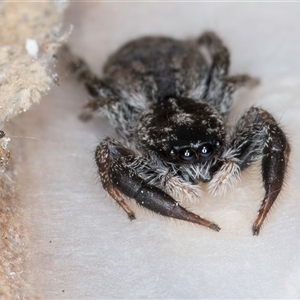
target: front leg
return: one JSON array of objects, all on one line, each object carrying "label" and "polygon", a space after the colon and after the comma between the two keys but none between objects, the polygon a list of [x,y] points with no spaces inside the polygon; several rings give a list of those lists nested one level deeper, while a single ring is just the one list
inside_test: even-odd
[{"label": "front leg", "polygon": [[285,135],[272,116],[267,111],[253,107],[244,114],[237,124],[227,151],[223,155],[224,162],[219,172],[216,173],[215,178],[210,184],[209,188],[212,193],[217,193],[217,189],[222,189],[225,185],[235,180],[238,176],[239,172],[261,158],[262,177],[265,191],[265,195],[262,202],[259,212],[252,229],[254,235],[258,235],[261,227],[268,213],[281,190],[283,184],[289,158],[290,150],[289,144]]},{"label": "front leg", "polygon": [[[140,205],[156,213],[169,217],[183,220],[205,226],[219,232],[220,228],[216,224],[204,219],[180,206],[174,199],[158,187],[149,184],[140,176],[136,172],[131,166],[135,158],[133,151],[121,145],[122,144],[115,140],[106,139],[97,147],[95,155],[96,160],[99,170],[99,174],[104,188],[117,202],[126,212],[130,219],[134,219],[134,213],[125,202],[126,197],[133,198]],[[152,173],[156,173],[154,169]]]},{"label": "front leg", "polygon": [[[286,171],[289,159],[290,151],[290,147],[286,137],[282,130],[277,126],[273,122],[269,128],[270,134],[268,135],[266,143],[263,149],[262,168],[262,175],[264,186],[265,191],[265,195],[260,208],[259,213],[253,225],[253,234],[258,235],[261,227],[267,215],[273,204],[280,192],[283,184]],[[262,113],[264,118],[268,118],[268,113]]]}]

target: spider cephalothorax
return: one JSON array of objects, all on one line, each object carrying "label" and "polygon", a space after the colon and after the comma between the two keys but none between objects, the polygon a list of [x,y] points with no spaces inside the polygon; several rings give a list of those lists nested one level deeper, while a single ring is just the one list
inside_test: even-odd
[{"label": "spider cephalothorax", "polygon": [[133,198],[141,205],[157,213],[206,226],[217,231],[221,230],[219,226],[187,210],[178,203],[183,198],[199,198],[201,194],[198,182],[207,182],[209,192],[214,195],[224,193],[227,187],[234,184],[241,171],[256,161],[261,160],[262,178],[265,190],[265,194],[258,216],[253,225],[253,234],[257,235],[266,216],[281,190],[289,157],[290,148],[284,133],[270,114],[261,108],[251,107],[241,118],[230,132],[226,131],[226,125],[232,102],[232,93],[240,86],[248,83],[253,84],[256,80],[246,75],[228,76],[229,60],[228,50],[214,33],[206,32],[198,39],[191,41],[180,41],[169,38],[157,37],[149,37],[138,39],[127,44],[109,58],[104,68],[102,79],[93,74],[82,60],[72,56],[72,67],[79,79],[85,83],[91,98],[82,117],[87,118],[94,113],[100,112],[107,116],[119,135],[118,139],[106,138],[97,147],[95,156],[103,186],[125,211],[131,219],[135,218],[134,213],[125,202],[127,198]]},{"label": "spider cephalothorax", "polygon": [[135,135],[136,143],[140,148],[152,150],[158,153],[165,159],[169,161],[181,163],[199,163],[210,158],[223,143],[225,136],[224,128],[222,119],[217,111],[206,103],[202,101],[191,101],[186,98],[175,98],[171,97],[152,105],[142,114],[137,123]]}]

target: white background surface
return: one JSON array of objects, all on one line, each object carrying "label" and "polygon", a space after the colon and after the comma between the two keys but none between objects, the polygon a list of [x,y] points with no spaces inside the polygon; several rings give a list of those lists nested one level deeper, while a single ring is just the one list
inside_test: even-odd
[{"label": "white background surface", "polygon": [[106,120],[96,119],[84,124],[77,118],[87,98],[86,93],[65,70],[60,71],[61,85],[55,88],[37,105],[11,122],[8,129],[15,147],[12,154],[17,160],[18,191],[23,198],[24,213],[31,240],[29,244],[32,262],[31,279],[39,297],[51,299],[146,298],[300,298],[300,232],[299,184],[300,170],[299,150],[300,106],[300,3],[71,3],[66,15],[66,25],[73,24],[74,28],[70,43],[74,50],[83,57],[98,71],[108,55],[123,43],[134,37],[153,34],[185,38],[198,36],[206,29],[215,30],[230,49],[232,62],[230,74],[247,73],[262,79],[260,86],[252,90],[243,90],[237,96],[233,119],[236,120],[243,110],[252,105],[259,105],[270,111],[280,122],[288,135],[292,148],[289,171],[285,187],[265,223],[259,236],[252,236],[251,227],[263,196],[259,167],[250,169],[245,172],[238,186],[223,198],[216,198],[206,195],[197,203],[186,204],[188,208],[215,222],[223,229],[218,233],[196,225],[163,218],[139,208],[133,202],[129,204],[136,212],[137,220],[130,222],[121,209],[102,191],[93,159],[93,151],[99,141],[106,136],[115,134]]}]

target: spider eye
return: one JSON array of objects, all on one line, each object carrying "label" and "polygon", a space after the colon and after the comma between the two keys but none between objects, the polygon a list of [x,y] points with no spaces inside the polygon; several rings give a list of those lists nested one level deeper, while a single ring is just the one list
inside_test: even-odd
[{"label": "spider eye", "polygon": [[200,157],[204,158],[208,158],[212,155],[214,151],[214,147],[210,144],[204,144],[200,149],[199,153]]},{"label": "spider eye", "polygon": [[173,157],[177,154],[176,153],[174,149],[171,149],[169,153],[170,156]]},{"label": "spider eye", "polygon": [[185,148],[187,149],[182,149],[180,152],[180,159],[184,161],[190,161],[194,160],[195,156],[195,153],[189,148]]}]

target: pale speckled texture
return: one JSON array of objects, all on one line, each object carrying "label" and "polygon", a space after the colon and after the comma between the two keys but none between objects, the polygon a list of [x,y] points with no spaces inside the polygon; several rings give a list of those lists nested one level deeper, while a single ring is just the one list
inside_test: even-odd
[{"label": "pale speckled texture", "polygon": [[261,85],[253,90],[243,90],[236,97],[240,99],[235,108],[233,120],[247,107],[254,104],[262,106],[272,112],[285,129],[292,146],[291,162],[285,188],[268,218],[259,236],[253,237],[250,229],[263,194],[259,169],[254,167],[245,172],[238,186],[221,199],[204,196],[199,202],[187,205],[195,212],[201,212],[202,216],[218,223],[223,228],[219,233],[191,224],[163,218],[132,205],[137,215],[137,220],[130,222],[118,206],[105,194],[100,185],[93,159],[94,148],[102,138],[114,133],[105,120],[96,119],[86,123],[79,122],[78,116],[85,101],[86,93],[65,70],[60,71],[61,82],[39,105],[13,120],[8,129],[19,138],[12,138],[15,147],[13,152],[19,157],[17,171],[19,192],[23,197],[23,207],[30,236],[31,266],[30,279],[39,298],[56,299],[143,298],[300,298],[300,207],[298,202],[300,169],[299,151],[300,103],[300,35],[299,3],[91,3],[72,3],[67,14],[67,22],[74,23],[74,31],[70,43],[75,51],[93,64],[93,69],[98,70],[108,54],[129,39],[148,34],[170,35],[181,38],[196,36],[206,29],[215,30],[222,38],[231,51],[232,63],[231,73],[248,73],[261,79]]},{"label": "pale speckled texture", "polygon": [[[49,90],[53,80],[49,65],[55,63],[53,56],[61,43],[65,42],[68,35],[63,35],[61,32],[62,13],[65,6],[61,3],[56,5],[50,1],[45,1],[38,6],[33,3],[0,3],[0,27],[6,29],[1,31],[0,36],[0,62],[1,66],[0,75],[0,83],[1,87],[0,94],[1,99],[0,106],[0,122],[8,120],[21,112],[28,110],[32,103],[38,102],[42,94],[45,94]],[[35,51],[31,52],[32,44],[36,47]]]},{"label": "pale speckled texture", "polygon": [[[1,135],[0,144],[0,225],[1,229],[0,244],[0,299],[23,299],[31,296],[31,288],[25,279],[30,271],[27,264],[30,253],[27,248],[27,222],[22,210],[22,196],[16,193],[15,163],[18,159],[18,155],[10,157],[10,137],[3,137],[3,123],[20,113],[29,109],[32,103],[38,102],[43,94],[50,90],[50,86],[53,82],[49,65],[54,64],[53,56],[60,42],[65,41],[68,34],[61,34],[60,30],[62,23],[63,9],[66,5],[62,3],[54,3],[49,0],[39,4],[21,2],[4,1],[0,2],[0,120]],[[27,50],[26,41],[30,41],[36,48],[34,52]]]}]

